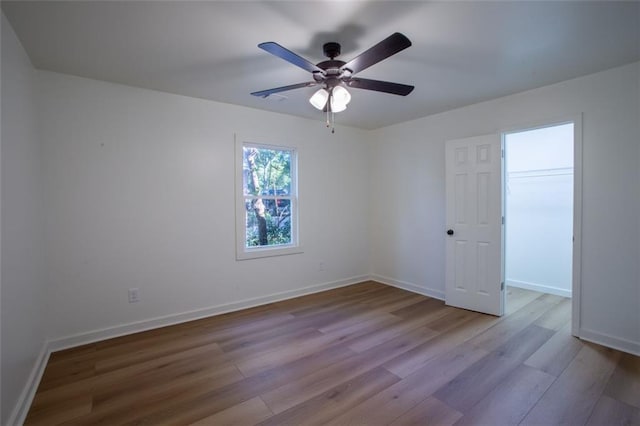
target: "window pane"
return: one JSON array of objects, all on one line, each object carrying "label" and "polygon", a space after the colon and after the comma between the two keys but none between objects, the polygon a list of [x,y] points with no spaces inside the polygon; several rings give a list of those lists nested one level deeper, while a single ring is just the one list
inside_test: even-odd
[{"label": "window pane", "polygon": [[291,244],[291,200],[286,198],[267,199],[257,198],[249,198],[245,200],[246,220],[246,247],[269,246]]},{"label": "window pane", "polygon": [[269,195],[274,196],[291,194],[291,152],[287,150],[282,150],[262,148],[249,146],[243,146],[243,191],[244,195]]}]

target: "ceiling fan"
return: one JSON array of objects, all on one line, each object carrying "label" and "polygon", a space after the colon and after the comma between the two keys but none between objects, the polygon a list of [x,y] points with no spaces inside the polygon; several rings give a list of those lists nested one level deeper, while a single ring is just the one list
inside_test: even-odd
[{"label": "ceiling fan", "polygon": [[323,51],[328,60],[314,64],[291,51],[274,42],[260,43],[258,47],[313,74],[313,81],[306,82],[254,92],[251,95],[265,98],[272,94],[305,87],[322,86],[310,99],[310,103],[318,109],[327,112],[339,112],[345,110],[351,98],[345,87],[369,90],[405,96],[412,92],[414,86],[397,83],[353,77],[354,75],[387,58],[411,46],[411,41],[401,33],[396,32],[348,62],[335,59],[341,52],[341,44],[332,41],[323,45]]}]

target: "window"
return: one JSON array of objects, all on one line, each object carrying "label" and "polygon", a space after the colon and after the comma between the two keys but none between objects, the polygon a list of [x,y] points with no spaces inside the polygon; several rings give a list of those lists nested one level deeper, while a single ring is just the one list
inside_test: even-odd
[{"label": "window", "polygon": [[236,214],[236,225],[237,231],[236,254],[238,260],[297,253],[301,252],[298,241],[297,194],[297,154],[295,148],[254,143],[238,140],[236,144],[236,189],[237,193]]}]

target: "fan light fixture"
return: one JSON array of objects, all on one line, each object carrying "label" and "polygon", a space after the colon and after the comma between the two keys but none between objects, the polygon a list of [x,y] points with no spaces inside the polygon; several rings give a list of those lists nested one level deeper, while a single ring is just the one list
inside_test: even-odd
[{"label": "fan light fixture", "polygon": [[332,112],[340,112],[345,110],[347,106],[351,99],[351,95],[343,86],[337,86],[332,89],[330,104]]},{"label": "fan light fixture", "polygon": [[332,128],[332,133],[335,133],[334,124],[334,114],[346,110],[347,106],[351,99],[350,93],[343,87],[338,85],[333,87],[329,86],[318,90],[312,95],[309,101],[315,108],[322,111],[326,111],[327,117],[326,126]]},{"label": "fan light fixture", "polygon": [[351,99],[350,93],[342,86],[336,86],[329,91],[323,88],[315,92],[313,96],[308,100],[317,110],[324,110],[328,102],[330,107],[330,111],[335,113],[344,111]]},{"label": "fan light fixture", "polygon": [[309,101],[315,108],[319,110],[323,110],[326,104],[329,97],[329,93],[328,91],[324,89],[319,89],[321,90],[316,91],[313,96],[309,99]]}]

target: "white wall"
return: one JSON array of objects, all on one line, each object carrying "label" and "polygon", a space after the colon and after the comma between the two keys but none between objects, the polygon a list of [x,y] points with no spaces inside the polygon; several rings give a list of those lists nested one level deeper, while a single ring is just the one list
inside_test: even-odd
[{"label": "white wall", "polygon": [[524,131],[510,132],[505,135],[505,229],[505,275],[506,285],[571,297],[572,282],[573,192],[574,178],[573,169],[574,123]]},{"label": "white wall", "polygon": [[639,272],[640,234],[637,224],[640,213],[640,199],[637,195],[640,182],[638,147],[640,143],[640,73],[639,64],[635,63],[607,71],[382,129],[375,132],[376,141],[372,151],[371,226],[373,275],[379,279],[439,296],[444,294],[445,234],[444,147],[447,140],[499,132],[503,130],[562,119],[583,112],[583,220],[581,324],[583,336],[640,352],[640,276]]},{"label": "white wall", "polygon": [[35,98],[36,85],[35,72],[23,49],[2,13],[1,22],[1,48],[2,54],[1,77],[1,167],[1,202],[2,206],[1,225],[1,360],[1,409],[0,424],[8,424],[10,416],[41,353],[45,342],[45,317],[43,243],[41,160],[41,148],[37,134]]},{"label": "white wall", "polygon": [[[211,308],[319,285],[334,285],[368,278],[368,207],[369,157],[364,131],[340,127],[332,135],[324,125],[321,114],[313,121],[240,107],[41,71],[40,111],[44,150],[46,229],[46,251],[49,285],[49,336],[54,340],[80,334],[101,337],[99,330],[170,315]],[[298,146],[302,254],[244,261],[235,261],[234,198],[234,131],[256,140]],[[141,303],[127,303],[127,288],[139,287]],[[322,260],[326,270],[317,270]]]}]

